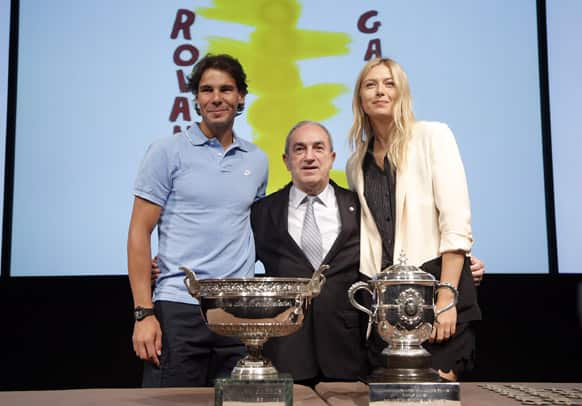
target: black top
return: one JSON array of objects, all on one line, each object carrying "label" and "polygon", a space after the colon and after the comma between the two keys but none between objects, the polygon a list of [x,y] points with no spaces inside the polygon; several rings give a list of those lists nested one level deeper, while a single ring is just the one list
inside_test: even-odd
[{"label": "black top", "polygon": [[375,139],[373,137],[370,141],[363,165],[364,181],[364,196],[375,221],[377,227],[383,242],[382,263],[382,270],[393,264],[395,224],[395,205],[396,177],[388,158],[384,157],[384,168],[380,168],[375,161],[373,152]]}]

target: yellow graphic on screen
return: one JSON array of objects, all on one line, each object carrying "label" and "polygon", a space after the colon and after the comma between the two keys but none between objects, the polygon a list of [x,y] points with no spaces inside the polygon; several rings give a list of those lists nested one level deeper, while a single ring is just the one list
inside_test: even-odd
[{"label": "yellow graphic on screen", "polygon": [[[300,29],[296,27],[301,11],[301,5],[295,0],[214,0],[212,6],[197,10],[198,14],[207,18],[255,27],[247,42],[223,37],[209,37],[208,53],[226,53],[238,57],[247,74],[250,93],[258,97],[251,105],[247,105],[247,120],[254,131],[253,141],[269,156],[269,176],[268,193],[277,190],[289,182],[289,174],[281,158],[284,148],[284,140],[290,128],[299,121],[306,120],[321,121],[332,117],[339,111],[333,103],[334,98],[348,90],[342,83],[324,83],[304,87],[297,62],[306,59],[347,54],[350,40],[348,34]],[[347,185],[345,171],[332,170],[332,178],[341,185]]]}]

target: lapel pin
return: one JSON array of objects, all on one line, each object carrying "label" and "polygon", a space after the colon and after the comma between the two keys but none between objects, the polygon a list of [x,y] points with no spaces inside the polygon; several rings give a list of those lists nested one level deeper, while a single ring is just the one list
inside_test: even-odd
[{"label": "lapel pin", "polygon": [[348,209],[350,212],[354,212],[355,210],[354,206],[349,206]]}]

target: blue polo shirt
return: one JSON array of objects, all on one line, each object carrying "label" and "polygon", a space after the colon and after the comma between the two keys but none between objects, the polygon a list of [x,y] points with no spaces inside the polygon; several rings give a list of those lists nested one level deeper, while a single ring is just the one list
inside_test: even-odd
[{"label": "blue polo shirt", "polygon": [[183,281],[185,275],[177,267],[184,265],[192,269],[199,279],[238,277],[251,277],[254,271],[255,255],[254,240],[250,223],[250,207],[254,201],[264,196],[266,191],[268,163],[266,155],[255,145],[235,136],[234,142],[225,150],[216,139],[209,139],[203,134],[198,125],[193,125],[190,129],[175,136],[164,137],[150,145],[141,164],[135,184],[134,195],[163,207],[157,226],[158,232],[158,261],[161,273],[154,292],[154,301],[161,300],[195,304],[196,302],[187,291]]}]

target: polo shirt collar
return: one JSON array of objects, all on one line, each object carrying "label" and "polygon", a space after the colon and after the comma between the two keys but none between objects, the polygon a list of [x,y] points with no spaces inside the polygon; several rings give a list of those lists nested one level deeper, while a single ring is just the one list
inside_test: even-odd
[{"label": "polo shirt collar", "polygon": [[[200,146],[208,144],[211,140],[203,133],[199,126],[199,123],[195,123],[187,129],[186,134],[190,142],[195,146]],[[248,142],[238,137],[233,130],[233,143],[227,148],[230,149],[236,148],[244,152],[248,152]]]}]

